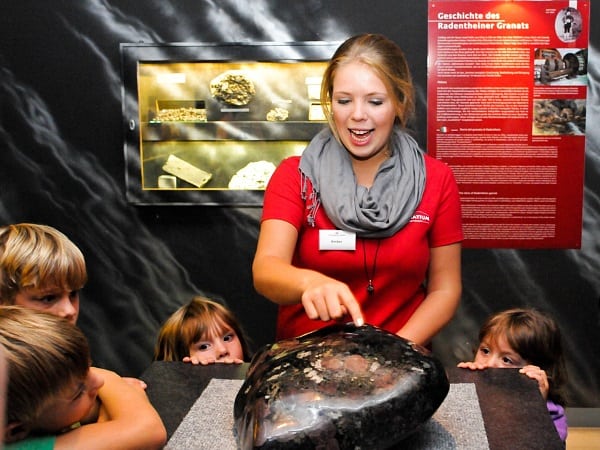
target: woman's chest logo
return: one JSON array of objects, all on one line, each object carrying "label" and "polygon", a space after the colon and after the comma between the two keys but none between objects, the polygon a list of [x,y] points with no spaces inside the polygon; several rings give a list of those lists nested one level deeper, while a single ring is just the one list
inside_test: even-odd
[{"label": "woman's chest logo", "polygon": [[430,223],[430,219],[429,215],[425,212],[416,210],[410,220],[411,223],[424,223],[428,224]]}]

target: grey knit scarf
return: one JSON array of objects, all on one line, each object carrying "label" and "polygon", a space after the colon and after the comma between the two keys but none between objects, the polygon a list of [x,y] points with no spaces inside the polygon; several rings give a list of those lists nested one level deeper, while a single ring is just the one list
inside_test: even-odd
[{"label": "grey knit scarf", "polygon": [[314,227],[314,218],[321,203],[328,217],[339,229],[356,233],[359,237],[376,238],[389,237],[405,226],[413,215],[423,195],[426,174],[425,170],[424,155],[413,138],[399,128],[395,128],[391,138],[391,157],[382,163],[376,175],[372,186],[368,189],[363,186],[357,185],[348,151],[336,140],[328,127],[316,135],[302,154],[299,168],[302,179],[302,198],[306,200],[307,191],[306,177],[312,182],[313,190],[309,202],[308,224]]}]

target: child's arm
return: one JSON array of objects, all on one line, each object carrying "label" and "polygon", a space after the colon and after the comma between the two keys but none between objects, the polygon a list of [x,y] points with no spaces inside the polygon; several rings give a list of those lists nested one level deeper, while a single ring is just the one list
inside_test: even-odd
[{"label": "child's arm", "polygon": [[532,379],[537,380],[540,391],[544,400],[547,400],[549,389],[549,381],[546,372],[537,366],[532,365],[528,365],[521,368],[519,372],[524,374]]},{"label": "child's arm", "polygon": [[141,386],[129,383],[115,373],[110,371],[93,367],[89,370],[98,371],[104,380],[104,384],[99,391],[98,395],[102,404],[98,422],[85,425],[56,437],[55,450],[79,448],[89,450],[115,449],[126,450],[159,449],[164,446],[166,439],[166,431],[158,414],[152,406]]},{"label": "child's arm", "polygon": [[141,387],[141,388],[145,390],[147,387],[146,383],[142,380],[137,378],[129,377],[123,377],[123,380],[130,384],[136,385]]}]

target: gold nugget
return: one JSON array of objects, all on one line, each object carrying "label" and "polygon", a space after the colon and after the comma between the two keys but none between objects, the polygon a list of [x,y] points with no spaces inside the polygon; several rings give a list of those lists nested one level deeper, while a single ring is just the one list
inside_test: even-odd
[{"label": "gold nugget", "polygon": [[247,105],[252,99],[256,92],[254,85],[250,79],[241,71],[227,71],[213,79],[210,83],[210,91],[212,96],[218,100],[231,105],[240,106]]}]

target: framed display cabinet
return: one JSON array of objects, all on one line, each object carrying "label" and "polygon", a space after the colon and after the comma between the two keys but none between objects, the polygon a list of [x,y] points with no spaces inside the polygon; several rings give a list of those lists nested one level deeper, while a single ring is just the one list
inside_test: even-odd
[{"label": "framed display cabinet", "polygon": [[121,44],[123,91],[124,147],[126,168],[126,195],[129,202],[137,204],[187,204],[261,206],[265,187],[272,172],[283,158],[301,153],[309,141],[326,123],[319,100],[321,80],[327,62],[340,43],[330,42],[302,42],[288,43],[261,42],[257,43],[223,43]]}]

